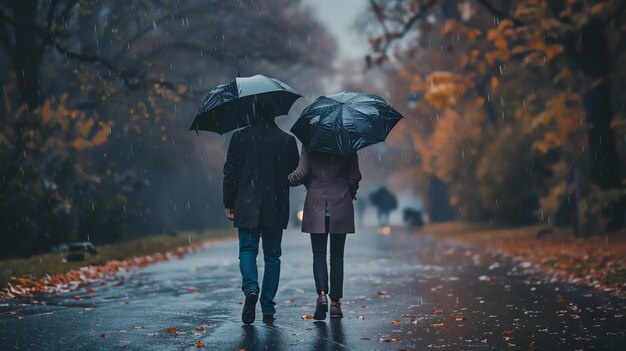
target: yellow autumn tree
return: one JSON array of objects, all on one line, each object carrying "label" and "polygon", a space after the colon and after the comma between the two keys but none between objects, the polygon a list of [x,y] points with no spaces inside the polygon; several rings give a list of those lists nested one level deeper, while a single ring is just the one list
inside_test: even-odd
[{"label": "yellow autumn tree", "polygon": [[[626,29],[624,18],[625,1],[558,1],[536,0],[520,2],[478,0],[464,2],[407,0],[394,3],[372,0],[372,27],[376,25],[382,34],[372,39],[372,62],[384,63],[391,54],[403,63],[418,60],[423,67],[404,71],[401,76],[413,81],[426,83],[415,87],[414,93],[421,93],[425,98],[415,107],[429,114],[427,104],[442,112],[452,108],[460,115],[468,113],[465,101],[481,106],[485,117],[480,138],[484,146],[478,173],[464,180],[445,179],[449,189],[464,181],[481,183],[481,207],[496,220],[509,221],[516,220],[515,207],[549,223],[554,223],[557,216],[567,217],[567,202],[577,192],[575,213],[588,210],[597,230],[623,224],[622,176],[612,121],[616,118],[611,81],[616,69],[610,57],[623,57],[623,50],[617,43]],[[454,134],[460,131],[438,126],[450,123],[442,117],[427,128],[415,131],[417,138],[426,138],[446,130]],[[444,152],[437,156],[442,160],[431,170],[436,174],[443,169],[466,169],[465,162],[444,157]],[[513,202],[506,211],[502,212],[505,201]],[[447,143],[446,152],[454,150],[456,146]],[[579,180],[574,183],[574,174],[580,174]]]}]

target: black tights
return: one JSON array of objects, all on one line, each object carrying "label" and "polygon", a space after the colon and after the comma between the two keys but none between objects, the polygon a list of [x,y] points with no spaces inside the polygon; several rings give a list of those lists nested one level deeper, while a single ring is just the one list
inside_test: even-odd
[{"label": "black tights", "polygon": [[[332,301],[337,302],[342,298],[343,290],[343,262],[346,234],[331,234],[326,233],[322,234],[310,233],[313,255],[313,270],[316,287],[318,294],[324,291],[328,293]],[[328,237],[330,235],[330,290],[329,290],[327,261],[326,257]]]}]

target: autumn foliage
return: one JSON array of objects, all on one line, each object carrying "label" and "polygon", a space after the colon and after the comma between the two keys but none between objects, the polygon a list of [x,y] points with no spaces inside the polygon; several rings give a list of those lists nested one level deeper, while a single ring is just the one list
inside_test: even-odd
[{"label": "autumn foliage", "polygon": [[372,38],[372,64],[393,61],[396,73],[391,79],[392,84],[409,87],[407,93],[420,97],[410,113],[419,119],[412,124],[411,134],[420,163],[417,167],[443,181],[450,194],[449,200],[460,218],[513,223],[577,224],[576,234],[583,236],[623,225],[625,195],[621,170],[626,155],[617,151],[624,145],[615,134],[623,135],[624,114],[617,113],[624,102],[623,94],[616,92],[625,82],[616,73],[625,60],[623,45],[618,45],[626,30],[623,14],[626,2],[614,1],[468,1],[464,2],[407,0],[394,2],[370,1],[373,17],[369,27],[381,34]]},{"label": "autumn foliage", "polygon": [[[111,260],[102,265],[93,265],[82,267],[62,273],[48,274],[42,277],[14,277],[7,287],[0,288],[0,299],[9,300],[17,298],[25,299],[36,298],[44,294],[54,294],[65,293],[82,289],[88,294],[92,294],[96,292],[95,284],[105,285],[120,272],[129,271],[162,261],[181,259],[187,254],[199,251],[209,245],[209,241],[203,241],[163,252],[158,252],[143,256],[131,257],[121,260]],[[75,300],[83,300],[83,295],[74,295]]]},{"label": "autumn foliage", "polygon": [[[0,192],[3,199],[0,205],[0,220],[3,224],[3,244],[0,250],[0,256],[12,255],[25,255],[49,250],[51,246],[79,238],[77,233],[86,229],[85,223],[93,214],[95,206],[103,201],[109,201],[108,211],[114,216],[125,202],[119,197],[118,182],[111,173],[99,176],[89,172],[89,152],[107,143],[113,122],[67,107],[68,94],[64,94],[57,100],[53,98],[46,100],[41,107],[29,112],[25,105],[12,110],[8,101],[5,122],[0,130],[0,167],[3,171],[3,180]],[[91,230],[94,240],[105,233],[106,227],[95,231]],[[115,231],[117,226],[110,222],[109,230]]]},{"label": "autumn foliage", "polygon": [[[333,38],[306,12],[298,1],[244,2],[190,0],[186,1],[53,1],[22,0],[0,2],[0,197],[0,258],[29,256],[68,242],[88,240],[97,245],[156,234],[221,227],[228,224],[221,213],[220,181],[225,145],[221,138],[191,134],[188,129],[198,104],[210,89],[240,74],[246,76],[261,72],[282,79],[297,74],[302,82],[317,84],[319,72],[331,66],[328,58],[334,47]],[[315,37],[317,50],[309,52],[306,37]],[[242,24],[235,28],[233,18]]]}]

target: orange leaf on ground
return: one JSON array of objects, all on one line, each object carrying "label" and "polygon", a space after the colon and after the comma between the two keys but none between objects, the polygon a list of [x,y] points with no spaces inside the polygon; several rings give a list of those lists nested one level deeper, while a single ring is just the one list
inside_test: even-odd
[{"label": "orange leaf on ground", "polygon": [[188,289],[189,293],[194,293],[198,291],[199,291],[199,289],[194,287],[189,287]]},{"label": "orange leaf on ground", "polygon": [[92,288],[87,288],[86,290],[88,294],[92,294],[96,292],[96,290]]},{"label": "orange leaf on ground", "polygon": [[197,348],[201,348],[205,347],[205,344],[201,341],[197,341],[196,346]]},{"label": "orange leaf on ground", "polygon": [[400,320],[392,320],[392,324],[394,325],[398,325],[402,323],[401,322]]},{"label": "orange leaf on ground", "polygon": [[201,327],[196,327],[195,330],[198,331],[204,331],[205,330],[204,327],[200,326]]},{"label": "orange leaf on ground", "polygon": [[301,317],[303,320],[307,320],[312,318],[312,315],[310,314],[306,314]]},{"label": "orange leaf on ground", "polygon": [[74,298],[76,300],[81,300],[83,297],[80,295],[75,295]]},{"label": "orange leaf on ground", "polygon": [[21,284],[27,286],[31,285],[33,282],[33,281],[27,278],[17,278],[17,279],[20,283]]},{"label": "orange leaf on ground", "polygon": [[167,333],[170,334],[176,334],[177,330],[175,329],[177,328],[171,327],[167,329]]}]

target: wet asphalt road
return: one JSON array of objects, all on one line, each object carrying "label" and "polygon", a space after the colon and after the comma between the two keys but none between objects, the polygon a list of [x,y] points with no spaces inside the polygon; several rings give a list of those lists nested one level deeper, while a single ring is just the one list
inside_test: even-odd
[{"label": "wet asphalt road", "polygon": [[[0,350],[163,350],[196,349],[196,342],[203,341],[206,350],[413,350],[430,349],[465,350],[626,350],[626,322],[624,300],[584,288],[547,282],[540,275],[527,273],[533,268],[522,262],[503,262],[476,249],[441,243],[397,230],[389,236],[381,236],[371,229],[349,237],[346,246],[344,319],[321,322],[303,319],[304,315],[313,313],[315,297],[308,237],[291,229],[284,234],[281,283],[277,299],[277,319],[274,325],[264,325],[259,319],[251,326],[243,326],[240,320],[243,296],[240,291],[236,241],[222,243],[179,260],[163,262],[117,278],[102,286],[94,286],[96,293],[87,295],[84,291],[45,299],[46,305],[0,307]],[[86,297],[81,300],[74,300],[76,293]],[[176,327],[175,335],[166,331]]]}]

